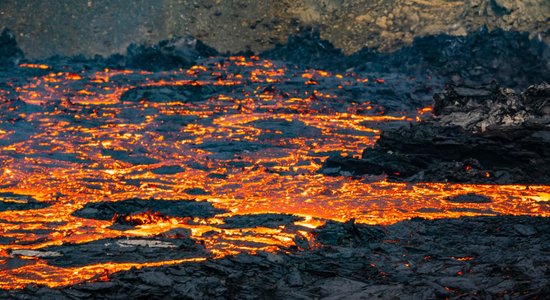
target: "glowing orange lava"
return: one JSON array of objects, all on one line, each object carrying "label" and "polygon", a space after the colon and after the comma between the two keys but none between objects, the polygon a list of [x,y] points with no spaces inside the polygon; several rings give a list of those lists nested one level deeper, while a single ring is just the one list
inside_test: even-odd
[{"label": "glowing orange lava", "polygon": [[[11,126],[0,126],[0,191],[31,196],[37,200],[52,203],[48,208],[0,211],[0,236],[12,242],[0,244],[0,289],[20,288],[30,283],[42,284],[52,287],[77,283],[86,280],[101,280],[103,275],[135,267],[155,266],[203,260],[207,257],[148,263],[108,263],[69,268],[54,267],[38,257],[20,256],[29,263],[13,268],[5,266],[12,250],[36,250],[48,246],[69,243],[84,243],[101,239],[128,236],[153,236],[175,228],[189,228],[194,239],[202,242],[210,253],[216,257],[242,252],[277,251],[294,245],[295,234],[310,239],[308,230],[323,224],[325,219],[344,221],[354,217],[359,223],[388,224],[415,217],[436,218],[504,214],[550,216],[550,186],[452,184],[448,183],[391,183],[382,178],[377,180],[325,176],[317,173],[324,160],[333,152],[358,157],[364,148],[373,145],[379,134],[378,123],[413,121],[419,115],[430,113],[430,107],[411,114],[383,115],[367,112],[374,107],[365,101],[362,114],[358,109],[339,110],[338,95],[318,90],[325,80],[334,80],[339,87],[354,84],[385,85],[383,78],[355,78],[353,74],[340,74],[311,70],[304,72],[288,69],[257,57],[232,57],[224,61],[192,67],[188,70],[154,73],[120,70],[74,73],[53,71],[17,89],[24,103],[10,111],[17,119]],[[112,222],[75,217],[71,214],[89,202],[126,200],[133,197],[145,199],[194,199],[211,202],[215,207],[229,211],[226,215],[202,219],[171,218],[153,214],[124,216],[125,221],[137,224],[134,230],[121,231],[109,228]],[[196,85],[221,89],[205,101],[152,102],[148,101],[120,102],[120,95],[136,86],[181,86]],[[281,228],[260,227],[233,229],[223,227],[223,217],[261,213],[285,213],[304,217],[295,223],[305,229],[297,233]],[[308,89],[306,93],[289,95],[273,92],[268,87],[297,78]],[[454,203],[447,201],[447,197],[472,192],[492,198],[491,203]],[[181,166],[182,171],[164,174],[156,172],[160,167]],[[50,66],[26,64],[19,67],[49,70]],[[239,91],[240,98],[219,87],[232,87]],[[249,71],[238,73],[228,72],[231,67]],[[190,189],[206,191],[198,194],[185,193]],[[0,125],[7,125],[10,120],[0,120]],[[25,201],[7,198],[0,201]],[[333,101],[334,108],[324,104]]]}]

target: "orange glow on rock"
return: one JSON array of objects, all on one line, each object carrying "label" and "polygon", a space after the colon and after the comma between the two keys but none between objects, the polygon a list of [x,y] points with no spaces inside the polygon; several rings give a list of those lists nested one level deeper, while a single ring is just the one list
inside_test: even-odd
[{"label": "orange glow on rock", "polygon": [[[203,261],[206,257],[143,263],[104,263],[65,268],[48,265],[45,259],[28,256],[18,258],[29,264],[13,269],[4,268],[3,262],[14,258],[10,253],[15,250],[38,250],[45,247],[70,243],[81,244],[107,238],[156,236],[173,229],[189,230],[193,239],[203,244],[209,256],[220,257],[245,252],[282,251],[296,245],[295,238],[300,237],[312,243],[310,231],[330,220],[345,221],[353,218],[360,224],[390,224],[415,217],[431,219],[500,214],[550,216],[550,187],[542,185],[497,185],[434,183],[390,183],[383,177],[330,177],[317,173],[323,161],[335,152],[358,157],[366,147],[373,146],[380,133],[380,123],[411,121],[433,109],[427,107],[411,114],[382,115],[374,112],[376,105],[366,102],[346,111],[322,105],[332,101],[341,107],[339,94],[320,89],[324,80],[335,80],[342,88],[368,80],[320,70],[301,73],[256,57],[237,56],[203,66],[193,66],[189,70],[155,73],[126,70],[107,70],[76,73],[59,72],[37,77],[19,89],[21,100],[32,108],[14,115],[36,128],[27,138],[17,139],[15,125],[0,129],[0,146],[0,192],[26,195],[51,206],[36,209],[0,211],[0,225],[2,236],[15,242],[0,245],[0,289],[16,289],[32,283],[56,287],[91,280],[108,280],[109,274],[133,268]],[[206,201],[228,213],[213,217],[170,217],[153,211],[115,216],[113,220],[86,219],[74,216],[74,212],[93,202],[115,202],[131,198],[193,200]],[[209,97],[159,101],[120,101],[121,95],[135,87],[202,87]],[[260,225],[249,228],[229,228],[224,218],[268,213],[294,215],[300,219],[283,226],[271,227]],[[468,193],[476,193],[492,199],[487,203],[453,203],[447,198]],[[286,82],[290,77],[309,92],[285,94],[277,89],[277,84]],[[133,227],[125,231],[112,229],[113,222],[130,223]],[[24,198],[4,197],[1,201],[28,201]],[[227,70],[236,68],[242,72],[236,75]],[[48,69],[28,64],[21,67]]]}]

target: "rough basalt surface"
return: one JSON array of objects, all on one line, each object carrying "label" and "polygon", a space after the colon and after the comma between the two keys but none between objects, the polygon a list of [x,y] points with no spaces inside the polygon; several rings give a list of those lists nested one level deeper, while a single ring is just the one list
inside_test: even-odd
[{"label": "rough basalt surface", "polygon": [[126,215],[140,213],[144,213],[149,211],[158,212],[164,216],[187,217],[212,217],[218,214],[226,211],[214,208],[212,204],[208,202],[203,202],[188,200],[171,200],[151,199],[147,200],[134,198],[122,201],[112,202],[87,203],[82,209],[75,211],[74,215],[79,217],[103,220],[111,220],[117,215]]},{"label": "rough basalt surface", "polygon": [[114,239],[103,239],[87,243],[71,244],[65,244],[61,246],[54,246],[43,248],[38,251],[20,250],[16,250],[11,252],[12,257],[5,263],[14,265],[21,255],[30,255],[34,257],[39,257],[47,261],[49,265],[63,267],[76,267],[104,263],[134,263],[173,260],[207,255],[204,247],[188,237],[190,233],[180,229],[181,234],[175,238],[168,233],[164,236],[142,238],[130,237],[126,237]]},{"label": "rough basalt surface", "polygon": [[0,70],[8,69],[13,67],[17,65],[25,57],[22,51],[19,47],[15,38],[15,35],[7,28],[2,31],[0,35]]},{"label": "rough basalt surface", "polygon": [[46,207],[50,205],[49,203],[45,202],[38,201],[30,196],[26,195],[15,194],[10,192],[0,193],[0,212],[4,211],[15,210],[20,210],[37,209]]},{"label": "rough basalt surface", "polygon": [[541,183],[546,184],[550,182],[550,117],[549,102],[550,85],[545,84],[530,87],[523,94],[518,94],[512,90],[492,85],[480,87],[458,87],[450,86],[445,92],[434,97],[434,119],[401,128],[383,131],[374,148],[365,149],[361,159],[334,156],[325,162],[321,172],[328,175],[375,175],[386,174],[393,180],[450,182],[523,183]]},{"label": "rough basalt surface", "polygon": [[151,46],[131,44],[127,49],[127,54],[124,60],[124,67],[133,68],[153,71],[189,67],[196,63],[197,60],[208,57],[218,55],[216,50],[193,37],[175,37],[169,40],[164,40],[155,45]]},{"label": "rough basalt surface", "polygon": [[[544,218],[499,216],[432,220],[415,219],[384,227],[359,225],[352,223],[330,223],[314,231],[316,246],[310,250],[273,253],[260,252],[256,255],[244,254],[216,259],[209,259],[205,262],[131,270],[109,275],[109,280],[83,283],[55,289],[31,285],[23,289],[12,291],[0,291],[0,299],[73,299],[77,298],[100,299],[142,298],[153,299],[179,298],[184,299],[344,299],[381,298],[385,299],[407,297],[413,299],[449,298],[454,299],[544,299],[550,292],[549,274],[550,270],[550,249],[547,242],[550,238],[550,222]],[[134,257],[138,252],[127,247]]]},{"label": "rough basalt surface", "polygon": [[136,102],[144,100],[154,102],[188,102],[203,101],[213,96],[216,92],[221,92],[211,87],[206,87],[195,85],[183,85],[181,86],[151,86],[139,87],[131,89],[122,94],[120,98],[121,101],[129,101]]},{"label": "rough basalt surface", "polygon": [[373,72],[402,73],[419,77],[428,75],[441,77],[450,82],[470,85],[483,83],[487,84],[494,80],[503,86],[514,88],[526,88],[532,84],[550,80],[550,47],[542,41],[530,39],[527,33],[498,30],[490,31],[485,27],[481,27],[465,36],[456,36],[441,34],[415,38],[412,44],[389,53],[381,52],[366,46],[359,51],[347,56],[329,42],[321,38],[319,32],[312,28],[305,28],[295,35],[290,36],[287,42],[260,54],[266,57],[288,61],[302,66],[319,67],[335,70],[348,70]]}]

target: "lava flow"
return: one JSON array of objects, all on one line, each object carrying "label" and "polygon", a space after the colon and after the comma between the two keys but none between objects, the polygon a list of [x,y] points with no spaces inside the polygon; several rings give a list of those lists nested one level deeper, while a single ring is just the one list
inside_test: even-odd
[{"label": "lava flow", "polygon": [[[91,280],[103,280],[106,274],[137,267],[177,264],[246,252],[280,251],[297,246],[297,238],[314,247],[311,230],[329,220],[345,221],[353,218],[359,223],[388,224],[415,217],[434,218],[504,214],[550,216],[550,186],[429,183],[392,183],[381,177],[330,177],[317,173],[323,161],[334,153],[358,157],[364,148],[374,145],[381,128],[419,120],[430,108],[406,111],[385,107],[384,91],[395,85],[416,85],[416,79],[404,77],[377,78],[362,74],[293,69],[259,57],[239,57],[206,60],[202,65],[171,72],[142,72],[126,70],[95,70],[75,71],[63,66],[21,64],[20,69],[32,69],[34,76],[12,80],[0,94],[0,271],[2,289],[17,289],[31,283],[55,287]],[[190,251],[189,255],[140,261],[92,261],[85,265],[56,262],[55,257],[70,257],[60,246],[75,247],[89,243],[116,245],[120,248],[145,246],[173,253],[181,250],[185,237],[194,241],[184,247],[204,247],[204,251]],[[155,199],[186,200],[212,212],[201,214],[191,211],[186,215],[157,212],[119,214],[114,204],[128,199]],[[469,193],[483,195],[492,200],[482,203],[459,203],[448,201],[449,197]],[[116,217],[84,217],[84,213],[94,216],[101,210],[86,206],[92,203],[104,203]],[[253,222],[265,214],[280,215],[284,223]],[[430,97],[417,100],[429,105]]]}]

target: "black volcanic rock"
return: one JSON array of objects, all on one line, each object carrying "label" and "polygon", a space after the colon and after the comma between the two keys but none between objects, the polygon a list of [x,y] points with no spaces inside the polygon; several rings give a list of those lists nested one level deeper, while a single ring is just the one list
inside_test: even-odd
[{"label": "black volcanic rock", "polygon": [[[180,259],[207,255],[206,254],[204,247],[188,237],[169,238],[159,237],[135,238],[137,237],[125,237],[113,239],[103,239],[85,243],[65,244],[58,246],[51,246],[43,248],[36,252],[36,255],[46,254],[43,258],[51,265],[65,267],[72,267],[111,262],[147,262]],[[19,256],[19,252],[15,251],[11,255]],[[27,253],[22,252],[23,255]]]},{"label": "black volcanic rock", "polygon": [[366,160],[349,157],[343,157],[339,155],[334,155],[325,160],[320,173],[327,175],[359,176],[365,174],[376,175],[380,175],[384,173],[387,169],[377,164],[370,162]]},{"label": "black volcanic rock", "polygon": [[[390,299],[409,298],[413,299],[464,298],[520,298],[526,296],[543,300],[550,290],[548,276],[549,268],[547,255],[550,224],[547,218],[524,216],[497,216],[493,217],[469,217],[429,220],[415,219],[384,226],[374,226],[332,222],[314,231],[317,247],[303,251],[290,250],[283,252],[271,253],[260,251],[254,254],[230,255],[201,262],[127,270],[108,275],[109,282],[96,280],[64,287],[52,288],[30,285],[18,290],[0,290],[0,299],[75,299],[83,298],[106,299],[136,298],[143,299],[317,299]],[[165,256],[169,258],[182,257],[195,253],[184,245],[181,250],[172,248],[148,248],[140,245],[147,240],[128,239],[112,239],[89,243],[48,247],[51,256],[42,258],[55,265],[70,266],[58,253],[70,258],[81,258],[87,262],[105,262],[103,249],[114,255],[115,261],[153,261]],[[82,250],[88,250],[90,258],[84,257]],[[119,253],[127,253],[128,258],[121,257]]]},{"label": "black volcanic rock", "polygon": [[438,124],[454,126],[459,126],[471,132],[494,132],[505,128],[536,127],[544,128],[550,126],[550,84],[531,85],[523,94],[518,94],[513,90],[493,85],[476,87],[454,86],[447,87],[444,93],[436,94],[434,98],[434,113],[437,117]]},{"label": "black volcanic rock", "polygon": [[328,41],[320,38],[320,31],[314,28],[302,28],[297,34],[289,36],[286,44],[279,44],[273,49],[262,52],[259,56],[277,60],[281,60],[303,66],[315,68],[320,68],[341,69],[346,67],[343,53]]},{"label": "black volcanic rock", "polygon": [[303,220],[303,218],[294,215],[284,214],[253,214],[249,215],[237,215],[229,217],[224,218],[224,224],[219,227],[226,228],[251,228],[258,227],[277,228],[281,226],[292,226],[294,222]]},{"label": "black volcanic rock", "polygon": [[18,65],[21,60],[24,59],[24,55],[22,51],[19,47],[16,41],[15,36],[9,29],[5,28],[2,32],[0,36],[0,70],[10,68]]},{"label": "black volcanic rock", "polygon": [[524,94],[517,94],[511,89],[500,88],[494,85],[481,87],[459,87],[449,86],[444,93],[435,95],[434,120],[382,132],[380,138],[373,149],[365,149],[362,159],[335,157],[328,158],[319,172],[329,175],[379,175],[384,172],[393,180],[507,183],[550,183],[550,116],[548,109],[550,84],[531,86]]},{"label": "black volcanic rock", "polygon": [[452,197],[448,197],[446,200],[450,202],[457,203],[488,203],[492,202],[491,198],[488,197],[483,195],[479,195],[474,193],[466,193],[468,194],[463,194]]},{"label": "black volcanic rock", "polygon": [[50,206],[50,203],[40,202],[31,197],[31,196],[16,194],[9,192],[0,193],[0,211],[17,210],[21,210],[38,209]]},{"label": "black volcanic rock", "polygon": [[489,31],[484,26],[477,31],[470,33],[466,36],[452,36],[444,34],[416,38],[412,45],[402,48],[394,53],[376,53],[369,49],[362,50],[352,55],[349,61],[358,66],[357,70],[383,70],[396,72],[415,73],[421,74],[425,72],[451,80],[457,83],[470,85],[489,82],[495,80],[501,85],[513,88],[525,88],[532,84],[550,81],[550,47],[545,43],[536,39],[530,39],[528,33],[504,31],[500,29]]},{"label": "black volcanic rock", "polygon": [[489,31],[485,26],[465,36],[454,36],[443,34],[415,38],[412,44],[390,53],[385,53],[366,47],[355,53],[347,56],[329,42],[320,38],[319,31],[306,27],[296,34],[289,37],[287,43],[278,45],[273,49],[260,53],[261,56],[277,60],[283,60],[304,67],[320,68],[343,71],[347,69],[357,71],[379,73],[389,73],[393,72],[409,74],[416,77],[436,76],[458,84],[486,84],[494,80],[501,85],[516,89],[525,88],[532,84],[550,81],[550,47],[544,42],[537,39],[530,39],[528,33],[498,30]]},{"label": "black volcanic rock", "polygon": [[154,102],[192,102],[203,101],[214,95],[215,93],[223,91],[229,91],[233,89],[232,87],[218,86],[184,85],[176,85],[172,86],[168,85],[162,86],[143,86],[130,89],[122,94],[120,98],[121,101],[130,101],[135,102],[143,100]]},{"label": "black volcanic rock", "polygon": [[153,46],[139,45],[131,44],[127,49],[127,54],[125,58],[125,66],[131,68],[153,71],[174,70],[172,69],[185,68],[194,65],[200,59],[218,55],[216,50],[193,37],[175,37],[169,40],[164,40]]},{"label": "black volcanic rock", "polygon": [[224,213],[224,210],[214,208],[211,203],[188,200],[158,200],[154,199],[146,200],[134,198],[122,201],[112,202],[107,202],[87,203],[82,209],[75,211],[74,215],[79,217],[103,220],[110,220],[116,215],[127,215],[146,212],[158,212],[164,216],[187,217],[202,217],[200,218],[212,217],[217,214]]},{"label": "black volcanic rock", "polygon": [[385,237],[384,231],[378,226],[356,225],[353,219],[344,223],[331,221],[327,221],[326,224],[314,230],[315,240],[321,244],[327,246],[342,246],[344,245],[350,247],[363,247],[369,244],[378,242]]},{"label": "black volcanic rock", "polygon": [[186,170],[184,168],[178,165],[170,165],[168,166],[164,166],[156,168],[150,171],[153,172],[151,173],[162,175],[171,175],[183,172]]}]

